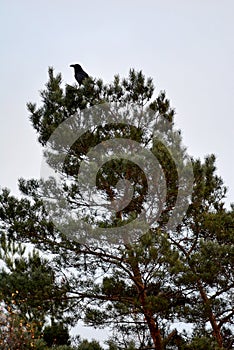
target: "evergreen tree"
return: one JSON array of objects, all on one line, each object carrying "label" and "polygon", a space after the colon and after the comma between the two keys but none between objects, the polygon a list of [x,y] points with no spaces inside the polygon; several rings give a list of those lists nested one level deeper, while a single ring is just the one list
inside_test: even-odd
[{"label": "evergreen tree", "polygon": [[81,341],[77,349],[78,350],[103,350],[103,349],[98,342],[94,340],[90,341],[89,341],[85,339]]},{"label": "evergreen tree", "polygon": [[[35,339],[41,338],[43,328],[49,317],[53,323],[53,319],[61,319],[67,304],[66,295],[66,289],[60,286],[55,279],[55,272],[46,259],[43,259],[35,249],[27,254],[26,247],[21,244],[9,241],[3,231],[1,235],[0,256],[2,266],[0,270],[0,298],[3,310],[2,313],[3,319],[8,321],[3,324],[4,331],[3,336],[6,340],[6,332],[9,327],[7,325],[12,323],[12,331],[14,327],[15,337],[24,339],[27,336],[32,344]],[[21,331],[22,337],[18,335]],[[30,333],[30,337],[26,334]]]},{"label": "evergreen tree", "polygon": [[54,324],[51,326],[46,326],[43,331],[43,338],[46,343],[48,347],[53,347],[56,345],[70,345],[70,341],[69,338],[70,338],[69,334],[68,329],[65,325],[61,323],[56,323],[58,324]]},{"label": "evergreen tree", "polygon": [[[52,178],[42,181],[20,179],[20,188],[23,194],[29,198],[18,199],[10,195],[9,191],[3,190],[0,197],[0,217],[2,225],[10,238],[33,243],[38,248],[54,255],[54,262],[61,273],[69,295],[71,320],[75,321],[81,318],[88,324],[97,327],[111,326],[118,335],[119,346],[125,348],[134,341],[137,348],[172,349],[192,348],[199,342],[200,349],[217,344],[217,348],[231,349],[233,313],[231,298],[233,286],[233,236],[234,208],[228,211],[224,208],[225,187],[216,173],[214,155],[207,157],[203,163],[199,160],[192,160],[194,180],[192,198],[186,183],[189,175],[189,163],[181,143],[181,134],[173,128],[174,112],[164,92],[153,99],[154,86],[151,79],[146,79],[142,73],[131,70],[127,79],[121,79],[116,75],[113,83],[106,85],[100,80],[86,79],[83,86],[67,86],[63,90],[61,74],[55,76],[51,67],[46,89],[41,92],[42,104],[38,109],[36,104],[29,103],[30,119],[37,133],[39,141],[45,149],[47,162],[60,176],[59,184]],[[139,167],[139,154],[133,155],[131,159],[122,157],[104,161],[97,172],[96,181],[97,193],[92,202],[87,202],[89,191],[88,172],[80,183],[77,175],[83,163],[89,163],[91,173],[97,168],[93,161],[97,153],[88,152],[100,144],[98,151],[109,155],[115,151],[107,141],[114,139],[131,140],[124,145],[129,152],[140,152],[141,148],[137,148],[136,143],[154,155],[160,164],[162,171],[158,171],[152,181],[157,191],[156,198],[147,180],[152,173],[150,159],[140,154],[145,163],[145,172]],[[116,210],[107,210],[106,203],[115,203],[119,196],[124,198],[126,191],[119,186],[126,179],[133,190],[130,202]],[[173,321],[191,322],[193,326],[192,339],[173,328]],[[138,225],[129,231],[129,223],[140,218],[142,214],[152,224],[142,233]],[[63,141],[58,137],[50,138],[60,125],[75,114],[75,118],[63,128]],[[120,237],[100,235],[117,226]],[[87,225],[77,226],[73,215],[82,215]],[[45,198],[56,198],[60,205],[56,212],[53,202],[46,203]],[[72,140],[76,130],[85,130],[77,140]],[[110,122],[98,115],[100,111],[108,116]],[[188,208],[187,213],[179,220],[183,208]],[[156,138],[155,130],[164,137]],[[96,119],[104,121],[97,125]],[[94,107],[101,103],[101,109]],[[99,213],[102,206],[103,216]],[[202,337],[198,342],[197,336]]]}]

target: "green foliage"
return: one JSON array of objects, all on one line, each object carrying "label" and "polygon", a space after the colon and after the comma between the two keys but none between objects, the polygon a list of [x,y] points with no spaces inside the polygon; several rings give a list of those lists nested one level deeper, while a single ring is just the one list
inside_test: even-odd
[{"label": "green foliage", "polygon": [[85,339],[79,344],[79,345],[77,349],[78,350],[103,350],[103,349],[98,342],[94,340],[90,341],[89,341]]},{"label": "green foliage", "polygon": [[43,338],[48,347],[51,347],[55,345],[70,345],[70,341],[69,338],[70,338],[69,334],[68,329],[64,324],[58,323],[59,324],[54,324],[50,326],[46,326],[43,331]]},{"label": "green foliage", "polygon": [[221,350],[224,348],[220,348],[215,341],[214,342],[211,338],[201,337],[195,337],[190,344],[186,345],[181,349],[186,350]]},{"label": "green foliage", "polygon": [[[119,347],[117,343],[111,340],[107,341],[106,343],[108,346],[108,350],[118,350],[123,349],[123,347]],[[135,345],[134,341],[130,341],[130,342],[124,345],[124,349],[127,350],[137,350],[136,346]]]},{"label": "green foliage", "polygon": [[38,330],[41,332],[46,316],[55,317],[61,317],[63,309],[67,303],[61,301],[61,298],[66,295],[66,289],[59,286],[55,280],[55,274],[54,270],[45,259],[41,258],[38,252],[34,250],[27,255],[25,253],[25,247],[19,244],[13,242],[7,241],[6,236],[2,232],[1,239],[1,258],[5,263],[5,267],[0,268],[0,298],[9,305],[11,305],[12,309],[20,313],[22,319],[26,322],[35,322]]}]

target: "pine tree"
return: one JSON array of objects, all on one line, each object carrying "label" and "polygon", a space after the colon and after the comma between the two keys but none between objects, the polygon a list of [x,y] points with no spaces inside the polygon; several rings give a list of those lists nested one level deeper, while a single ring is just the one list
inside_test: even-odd
[{"label": "pine tree", "polygon": [[[67,86],[63,90],[61,74],[54,76],[54,71],[50,67],[47,88],[41,92],[42,104],[38,109],[36,104],[29,103],[30,119],[38,135],[38,140],[44,148],[47,162],[60,176],[59,182],[54,178],[48,178],[43,181],[20,179],[20,188],[23,194],[29,198],[18,199],[10,195],[9,191],[3,190],[0,197],[0,217],[2,225],[10,238],[33,243],[38,248],[54,255],[54,262],[62,274],[69,296],[70,316],[73,321],[80,319],[95,327],[111,326],[116,333],[119,345],[125,347],[138,339],[136,344],[139,348],[170,349],[192,349],[199,335],[201,347],[206,348],[207,344],[216,344],[218,348],[231,349],[233,313],[231,305],[231,294],[233,287],[233,207],[228,211],[224,206],[226,189],[216,173],[214,155],[208,156],[203,163],[199,160],[191,159],[193,174],[181,140],[181,135],[174,127],[174,112],[164,91],[153,99],[154,88],[152,79],[146,79],[141,71],[130,70],[128,78],[120,80],[116,75],[113,83],[105,85],[101,80],[87,79],[81,87]],[[194,328],[192,336],[181,334],[172,326],[174,321],[191,322]],[[87,204],[90,189],[89,176],[95,171],[97,193]],[[154,175],[149,151],[157,158],[160,165]],[[131,140],[124,143],[125,150],[130,151],[131,157],[123,157],[121,142],[113,143],[119,139]],[[109,160],[106,156],[118,150],[122,156]],[[141,227],[142,217],[151,223],[146,229]],[[124,205],[116,208],[116,199],[123,198]],[[98,169],[94,159],[101,159],[105,159]],[[63,122],[62,139],[56,132]],[[116,238],[115,234],[107,236],[111,229],[121,234]],[[83,130],[78,139],[73,139],[77,130]],[[120,186],[127,179],[130,190]],[[193,177],[192,194],[187,183]],[[83,217],[82,225],[77,225],[76,217]],[[83,168],[83,179],[79,182],[78,173]],[[87,172],[81,165],[87,163],[89,167]],[[44,200],[46,198],[56,199],[56,203]],[[139,166],[144,159],[145,171]],[[148,151],[141,154],[141,147]]]},{"label": "pine tree", "polygon": [[[2,267],[0,269],[0,297],[2,308],[2,316],[5,321],[2,325],[2,338],[4,346],[6,346],[5,342],[8,337],[12,347],[14,342],[17,349],[25,342],[25,344],[32,344],[31,348],[35,347],[35,342],[42,337],[43,329],[49,318],[52,320],[61,318],[66,307],[67,303],[65,296],[67,291],[59,285],[55,278],[55,272],[47,260],[40,257],[39,252],[34,249],[27,254],[25,245],[7,240],[6,236],[3,231],[1,235],[0,254],[0,259]],[[16,340],[21,341],[21,345],[17,344]]]}]

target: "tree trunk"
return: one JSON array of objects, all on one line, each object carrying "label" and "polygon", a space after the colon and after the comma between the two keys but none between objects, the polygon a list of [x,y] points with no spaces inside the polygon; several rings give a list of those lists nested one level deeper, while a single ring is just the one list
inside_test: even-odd
[{"label": "tree trunk", "polygon": [[156,323],[149,311],[149,310],[144,309],[144,306],[143,309],[146,321],[153,341],[155,350],[163,350],[163,346],[160,331]]},{"label": "tree trunk", "polygon": [[127,245],[127,247],[129,251],[129,261],[128,261],[131,266],[133,273],[134,277],[134,281],[136,285],[139,294],[139,298],[141,302],[141,305],[146,322],[148,326],[151,337],[154,345],[154,349],[157,350],[163,350],[163,344],[160,332],[160,330],[153,316],[152,310],[148,304],[147,300],[147,296],[144,284],[142,280],[141,274],[137,260],[134,257],[134,253],[131,249],[131,247],[129,250],[129,245]]},{"label": "tree trunk", "polygon": [[208,316],[210,323],[212,327],[214,336],[219,346],[222,348],[223,344],[222,334],[221,336],[220,328],[217,323],[215,315],[214,315],[211,307],[210,306],[210,301],[204,289],[200,280],[198,280],[197,283],[200,293],[200,294],[205,306],[206,306],[208,312]]}]

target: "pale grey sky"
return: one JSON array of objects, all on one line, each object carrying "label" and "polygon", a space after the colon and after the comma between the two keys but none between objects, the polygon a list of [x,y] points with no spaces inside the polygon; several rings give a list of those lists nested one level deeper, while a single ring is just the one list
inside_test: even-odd
[{"label": "pale grey sky", "polygon": [[1,63],[0,68],[1,82],[1,138],[1,158],[2,170],[0,174],[0,185],[9,187],[15,191],[18,176],[39,176],[40,160],[40,148],[37,144],[35,133],[30,125],[25,105],[29,101],[38,101],[39,96],[38,92],[47,80],[47,70],[50,65],[63,74],[64,83],[72,83],[74,79],[69,63],[80,62],[91,75],[104,78],[105,83],[113,79],[114,74],[126,75],[131,67],[142,69],[145,74],[153,77],[157,90],[165,89],[177,112],[176,123],[182,130],[184,141],[191,155],[201,157],[210,153],[216,153],[219,174],[224,178],[225,184],[229,187],[228,202],[233,201],[234,193],[233,185],[234,171],[233,159],[234,139],[234,23],[233,19],[234,5],[233,0],[203,0],[195,1],[181,0],[111,1],[103,0],[95,1],[56,0],[33,2],[29,0],[1,0]]},{"label": "pale grey sky", "polygon": [[234,202],[234,188],[233,184],[234,172],[233,156],[234,140],[234,0],[124,0],[79,1],[75,0],[41,0],[37,2],[29,0],[0,0],[1,43],[0,72],[1,80],[0,117],[1,121],[0,136],[1,148],[0,159],[1,165],[0,186],[9,188],[17,194],[17,178],[40,177],[41,149],[36,140],[36,135],[29,122],[26,102],[39,101],[39,92],[47,81],[47,66],[53,66],[57,72],[62,72],[64,84],[74,82],[73,72],[68,64],[79,62],[90,75],[103,78],[105,82],[111,81],[117,72],[122,76],[127,75],[129,68],[142,69],[145,75],[153,77],[157,90],[166,90],[167,95],[176,111],[176,124],[182,131],[184,143],[188,148],[188,153],[194,156],[203,158],[206,154],[215,153],[217,157],[218,172],[229,189],[227,203]]}]

